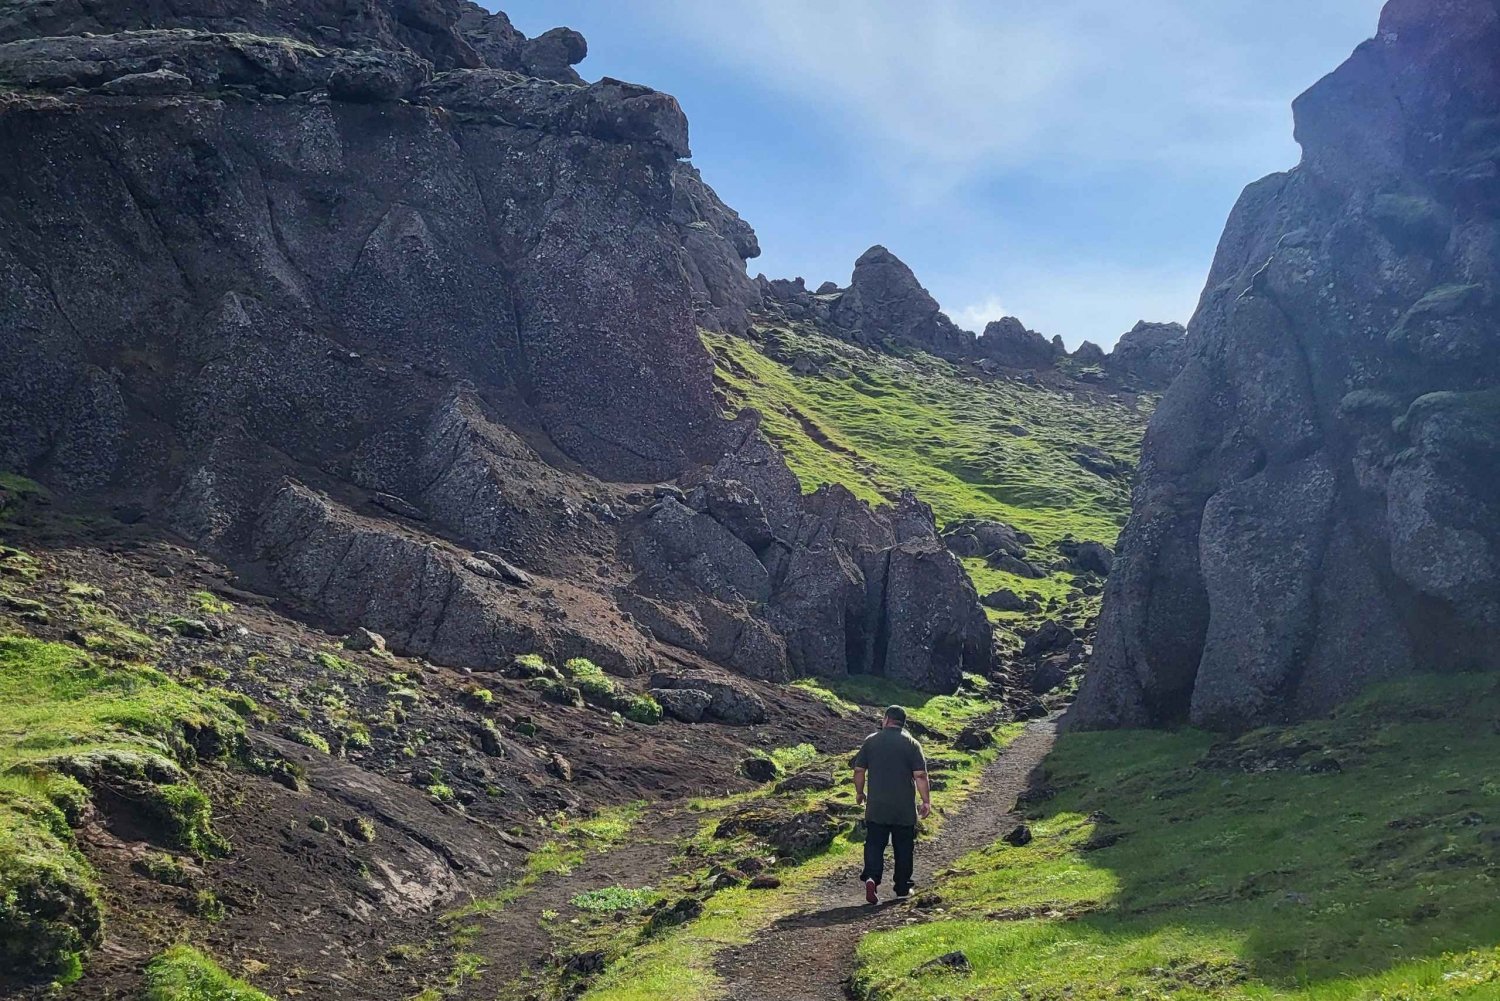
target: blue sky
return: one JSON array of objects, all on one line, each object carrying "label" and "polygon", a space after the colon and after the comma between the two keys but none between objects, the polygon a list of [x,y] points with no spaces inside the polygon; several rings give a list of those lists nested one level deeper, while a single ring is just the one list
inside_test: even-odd
[{"label": "blue sky", "polygon": [[710,184],[757,229],[763,252],[750,271],[846,284],[856,256],[881,242],[905,260],[956,321],[973,330],[1006,313],[1073,346],[1088,338],[1107,346],[1139,319],[1187,321],[1201,289],[1224,218],[1245,183],[1297,163],[1289,103],[1376,31],[1380,0],[625,0],[514,0],[501,6],[528,36],[564,24],[586,35],[591,55],[578,69],[590,80],[613,75],[675,94],[689,114],[694,159]]}]

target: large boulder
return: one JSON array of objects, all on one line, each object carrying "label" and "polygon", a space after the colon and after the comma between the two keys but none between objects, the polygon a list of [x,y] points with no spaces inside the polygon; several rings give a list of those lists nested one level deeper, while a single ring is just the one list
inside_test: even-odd
[{"label": "large boulder", "polygon": [[1027,547],[1033,544],[1032,536],[1003,522],[979,519],[966,519],[948,524],[942,536],[943,543],[957,555],[963,557],[987,557],[995,553],[1002,553],[1018,559],[1026,559],[1028,552]]},{"label": "large boulder", "polygon": [[[752,691],[741,684],[703,672],[680,671],[656,673],[650,677],[650,688],[654,690],[679,690],[709,694],[710,701],[701,718],[733,725],[750,725],[766,721],[767,711],[764,702]],[[693,703],[698,701],[697,696],[690,696]]]},{"label": "large boulder", "polygon": [[878,557],[884,565],[883,584],[880,595],[878,632],[887,638],[878,673],[913,688],[944,691],[956,689],[964,672],[983,673],[991,664],[991,630],[971,581],[958,562],[934,540],[918,540],[900,544]]},{"label": "large boulder", "polygon": [[1079,727],[1193,724],[1231,730],[1322,713],[1374,682],[1420,671],[1500,668],[1494,632],[1500,621],[1500,359],[1500,251],[1500,187],[1493,155],[1500,129],[1500,17],[1492,0],[1391,0],[1377,36],[1295,102],[1296,134],[1304,153],[1300,166],[1249,186],[1231,216],[1187,342],[1187,361],[1151,419],[1132,513],[1107,588],[1093,661],[1069,721]]}]

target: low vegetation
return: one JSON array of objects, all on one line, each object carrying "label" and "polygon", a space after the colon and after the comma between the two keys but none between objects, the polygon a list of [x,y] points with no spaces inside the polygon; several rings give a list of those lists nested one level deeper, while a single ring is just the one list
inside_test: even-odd
[{"label": "low vegetation", "polygon": [[157,956],[147,967],[144,1001],[274,1001],[269,996],[227,973],[211,958],[191,946],[177,945]]},{"label": "low vegetation", "polygon": [[183,770],[203,757],[223,757],[234,748],[244,727],[241,718],[211,694],[186,688],[150,667],[121,662],[66,646],[17,636],[0,636],[0,967],[50,973],[66,980],[78,975],[82,954],[101,940],[104,915],[93,871],[75,846],[71,828],[79,821],[94,789],[109,788],[121,801],[137,803],[137,821],[163,845],[202,856],[220,853],[227,847],[212,829],[210,803]]},{"label": "low vegetation", "polygon": [[[588,1001],[701,1001],[718,996],[720,986],[715,970],[716,957],[725,949],[745,943],[780,918],[797,911],[806,890],[862,850],[857,830],[848,823],[824,850],[775,867],[779,887],[769,892],[740,883],[719,889],[703,900],[701,914],[682,923],[646,934],[638,929],[653,927],[645,915],[634,927],[611,928],[605,940],[585,939],[591,948],[601,948],[612,962],[583,996]],[[777,793],[771,786],[716,800],[699,800],[691,805],[704,815],[697,835],[682,847],[686,871],[675,888],[662,886],[664,898],[710,881],[715,868],[729,866],[739,857],[766,851],[747,835],[724,837],[719,825],[729,813],[771,809],[791,815],[824,811],[837,818],[856,815],[849,766],[853,751],[818,756],[806,745],[770,753],[771,757],[791,769],[827,770],[835,781],[832,789]],[[905,689],[882,679],[851,679],[819,686],[811,681],[801,683],[829,703],[869,715],[871,707],[895,703],[907,706],[913,723],[950,735],[992,713],[995,706],[982,694],[933,696]],[[942,818],[974,790],[984,765],[1021,732],[1017,725],[998,727],[995,746],[978,752],[958,751],[929,740],[929,762],[941,781],[934,783],[935,815],[923,825],[926,836],[941,828]]]},{"label": "low vegetation", "polygon": [[567,874],[591,853],[604,851],[623,843],[645,811],[646,803],[638,802],[619,807],[605,809],[585,818],[557,817],[551,823],[552,838],[528,856],[525,870],[517,880],[492,895],[478,899],[445,915],[449,923],[500,910],[530,890],[543,877],[554,874]]},{"label": "low vegetation", "polygon": [[[1330,720],[1257,731],[1235,740],[1190,731],[1064,735],[1052,755],[1031,824],[1034,840],[1023,848],[997,843],[961,860],[937,887],[943,918],[872,935],[861,944],[858,989],[864,998],[1068,1001],[1126,997],[1213,1001],[1435,1001],[1500,997],[1500,914],[1494,906],[1500,862],[1500,682],[1491,676],[1424,678],[1384,688],[1342,709]],[[933,961],[961,951],[968,968]]]}]

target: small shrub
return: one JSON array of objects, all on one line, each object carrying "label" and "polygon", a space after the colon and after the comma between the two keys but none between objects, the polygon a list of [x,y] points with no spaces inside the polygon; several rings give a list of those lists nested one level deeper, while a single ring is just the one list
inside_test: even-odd
[{"label": "small shrub", "polygon": [[612,707],[615,700],[615,689],[613,683],[606,677],[583,676],[575,678],[577,688],[587,701],[601,706]]},{"label": "small shrub", "polygon": [[580,893],[571,898],[570,902],[574,907],[593,913],[611,913],[625,911],[641,910],[658,900],[660,895],[651,887],[631,889],[616,885]]},{"label": "small shrub", "polygon": [[308,819],[307,827],[316,833],[326,833],[330,827],[328,820],[320,815],[314,815]]},{"label": "small shrub", "polygon": [[320,735],[312,731],[304,729],[292,731],[291,738],[297,742],[326,754],[331,754],[331,748],[328,741]]},{"label": "small shrub", "polygon": [[372,739],[369,729],[364,723],[357,721],[345,724],[341,732],[344,747],[348,749],[361,750],[369,749],[372,745]]},{"label": "small shrub", "polygon": [[571,658],[564,664],[563,673],[576,679],[589,678],[606,678],[605,672],[598,666],[586,658]]},{"label": "small shrub", "polygon": [[511,672],[514,676],[527,679],[544,678],[562,681],[563,673],[555,667],[549,664],[538,654],[533,653],[517,656],[513,662]]},{"label": "small shrub", "polygon": [[439,782],[428,786],[428,792],[434,799],[441,803],[452,803],[456,801],[456,795],[454,791],[451,787],[444,783]]},{"label": "small shrub", "polygon": [[659,702],[650,696],[643,695],[629,697],[621,713],[625,718],[641,724],[652,725],[659,723],[663,716],[663,711]]},{"label": "small shrub", "polygon": [[349,819],[345,824],[345,829],[349,835],[359,841],[366,843],[372,843],[376,840],[377,832],[374,823],[366,817],[359,816]]},{"label": "small shrub", "polygon": [[233,605],[210,592],[205,590],[201,590],[192,593],[190,600],[195,610],[201,614],[214,615],[219,615],[227,613],[233,610]]},{"label": "small shrub", "polygon": [[476,685],[472,685],[465,689],[465,696],[478,707],[487,708],[493,704],[495,697],[491,690]]},{"label": "small shrub", "polygon": [[357,678],[362,677],[364,673],[358,665],[342,657],[327,651],[318,651],[313,654],[313,660],[328,672],[350,678]]}]

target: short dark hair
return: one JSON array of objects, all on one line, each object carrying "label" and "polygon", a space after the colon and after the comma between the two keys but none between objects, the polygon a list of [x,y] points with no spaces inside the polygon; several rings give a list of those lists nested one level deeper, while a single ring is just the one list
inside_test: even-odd
[{"label": "short dark hair", "polygon": [[907,718],[907,714],[905,709],[898,705],[890,705],[885,711],[885,718],[905,724]]}]

